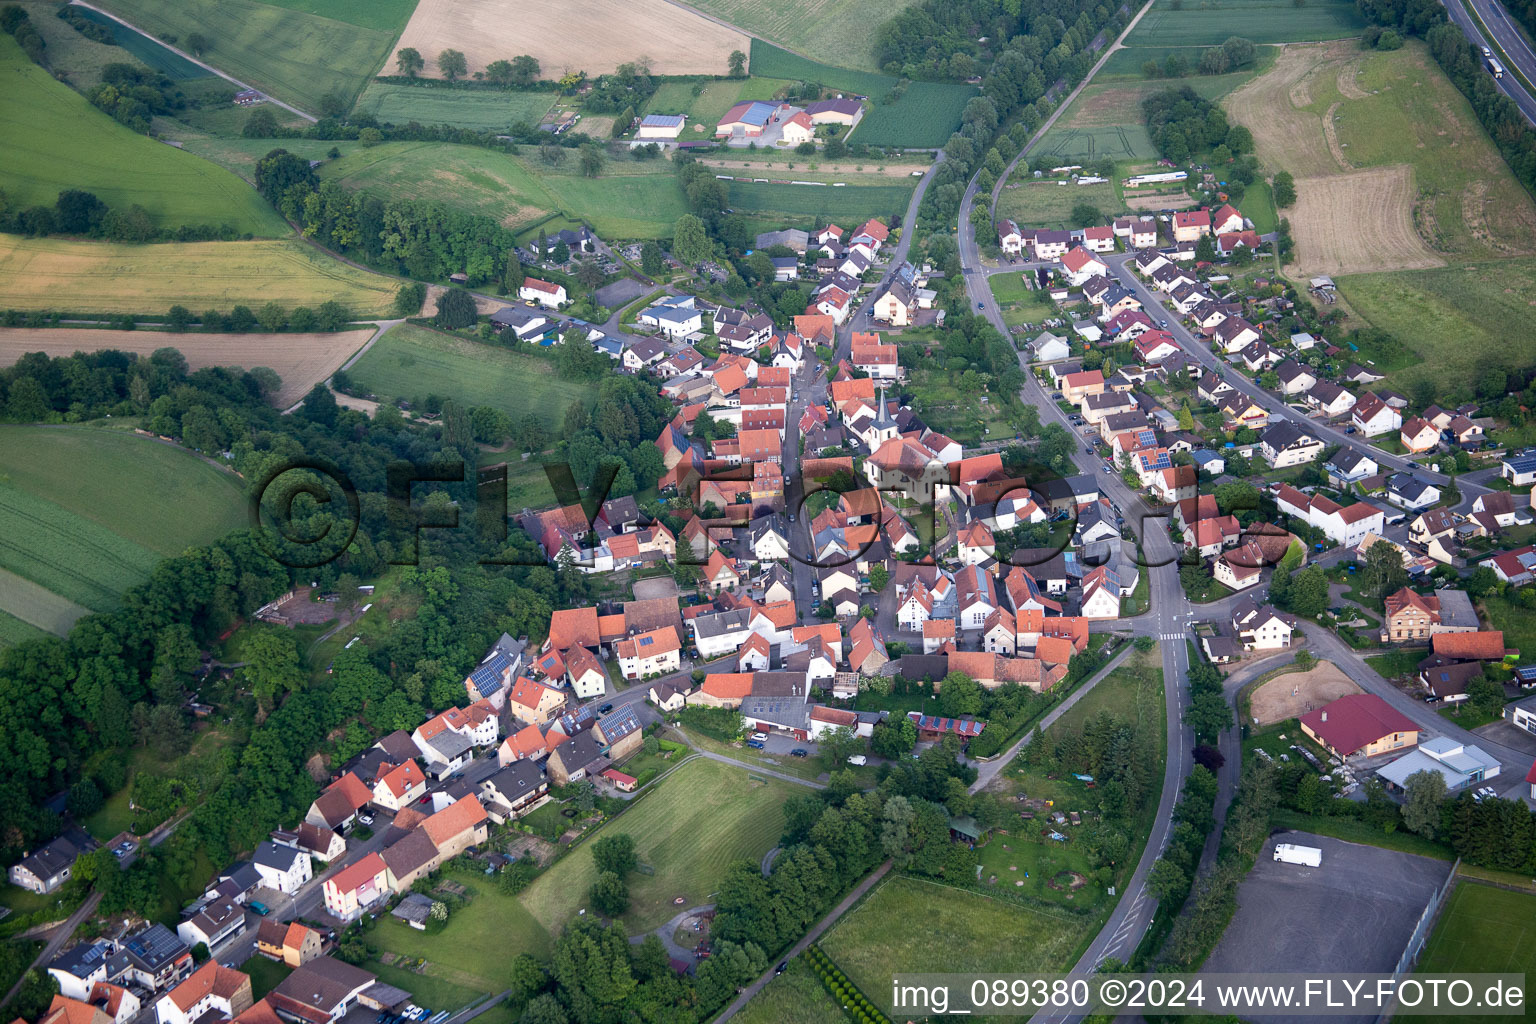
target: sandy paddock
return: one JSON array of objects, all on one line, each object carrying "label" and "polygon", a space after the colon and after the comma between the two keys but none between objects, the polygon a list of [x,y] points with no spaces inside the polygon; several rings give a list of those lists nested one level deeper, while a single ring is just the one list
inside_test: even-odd
[{"label": "sandy paddock", "polygon": [[174,348],[183,353],[191,370],[214,366],[269,367],[282,378],[282,387],[273,403],[283,409],[302,398],[314,385],[327,379],[346,359],[363,346],[372,333],[372,328],[332,333],[224,334],[183,333],[145,330],[125,331],[69,328],[0,328],[0,366],[11,366],[27,352],[43,352],[51,356],[68,356],[78,351],[112,349],[147,356],[161,348]]},{"label": "sandy paddock", "polygon": [[1291,672],[1276,677],[1262,684],[1250,696],[1249,714],[1258,719],[1260,725],[1267,725],[1291,719],[1346,695],[1363,692],[1360,687],[1346,677],[1343,672],[1330,662],[1322,661],[1307,673]]},{"label": "sandy paddock", "polygon": [[1446,263],[1429,248],[1415,228],[1413,211],[1416,194],[1411,166],[1397,165],[1296,180],[1297,201],[1289,216],[1296,245],[1296,269],[1301,275],[1333,275],[1442,267]]},{"label": "sandy paddock", "polygon": [[[750,36],[663,0],[421,0],[395,48],[415,47],[427,62],[425,74],[437,77],[436,56],[447,48],[464,52],[470,73],[483,70],[493,61],[529,53],[540,62],[544,79],[557,79],[568,71],[586,71],[590,77],[614,70],[620,64],[648,58],[653,73],[665,75],[726,74],[731,51],[750,52]],[[383,73],[397,73],[392,55]]]}]

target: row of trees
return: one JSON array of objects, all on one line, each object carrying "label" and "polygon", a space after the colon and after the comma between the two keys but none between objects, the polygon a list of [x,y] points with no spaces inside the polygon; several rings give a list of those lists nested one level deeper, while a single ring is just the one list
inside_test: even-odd
[{"label": "row of trees", "polygon": [[118,242],[141,243],[159,240],[178,241],[233,240],[242,237],[233,225],[183,225],[175,229],[163,230],[157,226],[148,211],[137,203],[120,209],[109,208],[95,193],[74,189],[61,191],[53,205],[21,206],[0,189],[0,231],[39,237],[57,234],[102,238]]},{"label": "row of trees", "polygon": [[[541,69],[540,62],[529,54],[490,62],[483,72],[476,72],[473,77],[478,81],[485,81],[498,86],[526,88],[538,85]],[[468,75],[467,59],[461,51],[452,48],[442,50],[437,57],[437,66],[444,78],[451,82]],[[396,65],[401,75],[415,80],[425,68],[426,60],[415,47],[404,47],[396,51]]]},{"label": "row of trees", "polygon": [[[1252,41],[1242,37],[1232,36],[1219,46],[1209,47],[1202,52],[1195,66],[1197,73],[1203,75],[1218,75],[1242,69],[1252,64],[1256,58],[1256,47]],[[1152,60],[1145,61],[1141,71],[1147,78],[1180,78],[1190,73],[1191,68],[1188,59],[1178,52],[1170,52],[1162,63]]]}]

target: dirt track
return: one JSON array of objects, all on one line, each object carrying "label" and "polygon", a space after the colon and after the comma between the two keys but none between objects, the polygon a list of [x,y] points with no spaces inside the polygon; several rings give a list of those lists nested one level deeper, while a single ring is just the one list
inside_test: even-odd
[{"label": "dirt track", "polygon": [[68,356],[75,352],[114,349],[146,356],[161,348],[172,347],[182,352],[192,370],[213,366],[269,367],[280,375],[283,386],[273,402],[282,409],[303,397],[315,384],[327,379],[372,334],[372,328],[337,333],[221,334],[102,330],[78,328],[0,328],[0,366],[11,366],[26,352],[44,352],[51,356]]},{"label": "dirt track", "polygon": [[1293,672],[1278,676],[1261,685],[1250,696],[1249,714],[1258,719],[1260,725],[1267,725],[1293,718],[1346,695],[1363,692],[1350,680],[1333,663],[1319,662],[1312,670],[1305,673]]},{"label": "dirt track", "polygon": [[[523,54],[533,55],[541,63],[543,79],[557,79],[567,71],[586,71],[591,77],[614,70],[619,64],[647,58],[655,75],[725,74],[731,50],[750,51],[750,37],[663,0],[420,0],[396,47],[415,47],[427,61],[426,75],[437,76],[436,55],[448,47],[464,52],[470,72],[483,71],[490,62]],[[386,65],[385,73],[396,73],[393,59]]]}]

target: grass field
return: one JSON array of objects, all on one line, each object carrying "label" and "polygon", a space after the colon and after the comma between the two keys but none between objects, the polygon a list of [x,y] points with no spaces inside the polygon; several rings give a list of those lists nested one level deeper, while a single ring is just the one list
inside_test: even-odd
[{"label": "grass field", "polygon": [[239,478],[215,468],[187,451],[126,432],[70,427],[0,426],[0,473],[7,484],[71,510],[137,544],[168,557],[247,525]]},{"label": "grass field", "polygon": [[1074,952],[1095,926],[1094,919],[1025,908],[1019,905],[909,877],[889,877],[864,902],[843,918],[822,940],[821,947],[873,1003],[890,1012],[891,975],[898,973],[926,971],[941,963],[945,971],[961,973],[1046,972],[1067,970]]},{"label": "grass field", "polygon": [[609,832],[633,835],[640,862],[655,867],[654,876],[636,872],[628,878],[632,906],[622,919],[631,932],[654,928],[676,914],[675,897],[683,897],[682,907],[706,903],[731,863],[744,858],[757,862],[778,840],[784,824],[779,808],[794,788],[781,781],[754,782],[744,769],[701,758],[683,766],[652,789],[617,820],[605,826],[540,877],[520,896],[534,918],[553,932],[586,904],[588,891],[597,875],[590,844]]},{"label": "grass field", "polygon": [[262,365],[277,372],[283,384],[270,400],[281,409],[301,399],[315,384],[323,382],[372,335],[372,329],[326,333],[279,333],[213,334],[139,330],[131,332],[68,327],[62,328],[0,328],[0,366],[14,364],[25,352],[43,352],[55,356],[67,356],[75,352],[111,349],[148,356],[161,347],[172,347],[181,351],[192,371],[211,366],[231,366],[249,369]]},{"label": "grass field", "polygon": [[557,429],[571,402],[591,400],[592,390],[588,385],[556,379],[550,364],[541,357],[513,353],[500,347],[460,339],[411,324],[400,324],[381,338],[349,372],[356,384],[386,399],[404,398],[418,405],[431,393],[469,406],[482,405],[496,406],[515,418],[531,413],[539,417],[549,428]]},{"label": "grass field", "polygon": [[920,148],[941,148],[958,125],[965,105],[977,89],[964,85],[912,82],[895,103],[884,102],[898,81],[890,76],[821,64],[755,39],[751,49],[751,70],[754,75],[819,83],[826,88],[868,96],[873,103],[849,138],[869,145]]},{"label": "grass field", "polygon": [[[410,0],[293,0],[283,5],[247,0],[106,0],[100,5],[152,35],[168,34],[183,38],[197,31],[212,42],[203,56],[204,61],[279,98],[314,112],[321,98],[332,91],[353,99],[390,54],[402,15],[409,14]],[[310,10],[335,12],[325,17]]]},{"label": "grass field", "polygon": [[[860,222],[871,217],[888,218],[892,215],[904,213],[914,187],[910,184],[848,185],[840,188],[731,182],[726,186],[730,206],[740,212],[759,216],[783,214],[786,219],[804,221],[808,219],[819,225],[842,220]],[[816,180],[808,176],[800,180]],[[791,172],[800,179],[800,172]]]},{"label": "grass field", "polygon": [[1362,53],[1351,43],[1287,47],[1268,72],[1225,99],[1230,116],[1254,130],[1257,152],[1268,171],[1290,170],[1297,179],[1298,204],[1288,214],[1297,243],[1297,272],[1338,274],[1427,269],[1452,261],[1529,256],[1536,233],[1536,205],[1520,187],[1483,132],[1465,99],[1451,86],[1420,44],[1412,43],[1399,51]]},{"label": "grass field", "polygon": [[1113,182],[1085,185],[1047,180],[1031,181],[1026,179],[1018,182],[1017,187],[1005,186],[999,195],[996,215],[998,219],[1009,218],[1024,226],[1057,229],[1084,226],[1071,222],[1071,212],[1077,204],[1088,203],[1107,216],[1119,213],[1125,208],[1117,187]]},{"label": "grass field", "polygon": [[162,558],[216,538],[245,523],[238,483],[189,453],[130,434],[86,429],[0,426],[0,570],[0,609],[38,628],[62,635],[84,611],[115,608],[122,590],[144,580]]},{"label": "grass field", "polygon": [[260,955],[254,955],[238,966],[240,970],[250,976],[252,985],[252,998],[261,999],[286,977],[293,970],[282,963]]},{"label": "grass field", "polygon": [[124,209],[135,203],[145,208],[159,227],[229,223],[239,232],[274,237],[289,234],[288,226],[254,190],[221,168],[129,130],[93,107],[81,96],[26,59],[12,37],[0,35],[0,70],[8,84],[0,93],[0,136],[5,137],[7,157],[0,165],[0,186],[15,206],[52,205],[61,189],[80,188],[93,192],[111,207]]},{"label": "grass field", "polygon": [[[1422,973],[1507,972],[1531,974],[1536,971],[1536,896],[1501,889],[1462,880],[1450,894],[1415,969]],[[1457,1017],[1464,1021],[1495,1021],[1510,1019],[1506,1017]]]},{"label": "grass field", "polygon": [[1481,603],[1490,628],[1503,631],[1507,645],[1512,648],[1519,647],[1523,652],[1536,651],[1536,618],[1507,598],[1489,595]]},{"label": "grass field", "polygon": [[587,218],[595,231],[608,238],[669,236],[676,219],[686,211],[681,191],[666,162],[610,161],[599,179],[582,177],[571,159],[566,166],[553,168],[518,157],[479,148],[414,142],[385,144],[368,149],[356,149],[319,169],[322,177],[338,179],[345,187],[369,191],[388,198],[432,198],[472,212],[489,216],[514,229],[556,212]]},{"label": "grass field", "polygon": [[733,1019],[743,1024],[844,1024],[846,1019],[841,1008],[806,963],[802,956],[791,961],[786,971],[769,982]]},{"label": "grass field", "polygon": [[1021,274],[1004,273],[991,276],[988,281],[994,300],[1000,308],[1005,324],[1011,327],[1026,323],[1037,323],[1055,313],[1055,305],[1044,290],[1026,288]]},{"label": "grass field", "polygon": [[398,33],[409,19],[416,6],[416,0],[270,0],[271,5],[346,23],[362,28]]},{"label": "grass field", "polygon": [[448,46],[464,52],[471,72],[482,70],[492,61],[527,53],[540,61],[544,77],[553,79],[568,71],[585,71],[592,77],[644,58],[657,75],[726,74],[731,51],[748,49],[748,37],[736,30],[709,20],[692,10],[660,0],[588,0],[576,5],[557,0],[420,0],[397,45],[417,48],[428,61],[425,74],[438,75],[434,57]]},{"label": "grass field", "polygon": [[415,121],[425,125],[442,124],[471,129],[504,130],[519,122],[537,126],[557,99],[553,92],[489,91],[474,91],[407,86],[371,80],[356,104],[356,111],[373,116],[383,123],[405,124]]},{"label": "grass field", "polygon": [[1174,0],[1157,0],[1156,4],[1142,19],[1126,40],[1129,47],[1201,46],[1218,45],[1231,36],[1240,36],[1258,43],[1272,43],[1334,39],[1358,35],[1366,24],[1347,0],[1310,0],[1300,8],[1291,0],[1186,0],[1176,10]]},{"label": "grass field", "polygon": [[1435,269],[1349,276],[1338,279],[1339,289],[1352,309],[1371,324],[1392,333],[1419,355],[1412,365],[1389,375],[1385,384],[1400,388],[1425,375],[1454,384],[1471,384],[1480,368],[1501,364],[1513,369],[1528,365],[1528,356],[1510,345],[1509,325],[1526,321],[1536,297],[1536,259],[1485,261]]},{"label": "grass field", "polygon": [[64,75],[69,83],[78,89],[87,89],[98,81],[101,67],[112,61],[138,61],[180,82],[213,77],[212,72],[177,54],[158,41],[134,31],[119,21],[98,11],[82,7],[75,7],[78,16],[111,29],[114,43],[104,44],[88,39],[63,20],[56,18],[58,4],[29,2],[21,5],[29,12],[30,20],[47,42],[47,62],[50,73]]},{"label": "grass field", "polygon": [[491,880],[459,881],[472,887],[475,893],[467,905],[455,908],[445,929],[432,936],[390,918],[382,918],[368,937],[372,946],[409,956],[428,959],[427,975],[483,992],[501,991],[509,979],[508,969],[514,956],[523,952],[543,959],[550,949],[550,936],[515,897],[502,894]]},{"label": "grass field", "polygon": [[744,79],[705,80],[696,82],[684,80],[663,81],[646,105],[646,113],[686,114],[689,125],[683,134],[684,139],[696,137],[712,138],[715,126],[728,110],[738,102],[750,100],[770,100],[789,82],[783,80],[754,76]]},{"label": "grass field", "polygon": [[196,311],[245,304],[255,309],[271,300],[289,308],[300,305],[315,307],[333,298],[359,317],[389,313],[399,282],[337,262],[296,239],[137,245],[0,235],[0,309],[109,313],[162,314],[176,303]]},{"label": "grass field", "polygon": [[871,71],[877,70],[872,47],[873,31],[915,0],[770,0],[766,3],[747,0],[703,0],[693,6],[811,58],[834,64]]}]

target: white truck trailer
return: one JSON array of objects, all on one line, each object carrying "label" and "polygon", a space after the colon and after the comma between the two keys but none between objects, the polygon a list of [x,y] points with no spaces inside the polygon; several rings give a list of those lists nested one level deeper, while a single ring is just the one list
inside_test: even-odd
[{"label": "white truck trailer", "polygon": [[1291,844],[1276,844],[1274,851],[1273,860],[1313,867],[1320,867],[1323,852],[1319,848],[1308,847]]}]

